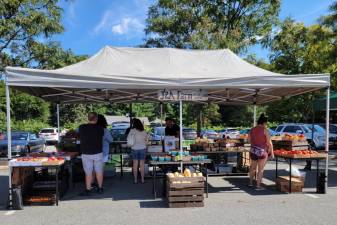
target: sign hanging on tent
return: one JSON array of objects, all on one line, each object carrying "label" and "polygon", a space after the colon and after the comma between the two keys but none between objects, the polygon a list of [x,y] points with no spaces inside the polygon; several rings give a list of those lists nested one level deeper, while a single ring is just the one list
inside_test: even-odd
[{"label": "sign hanging on tent", "polygon": [[164,89],[166,90],[162,90],[158,91],[158,100],[163,101],[181,101],[179,100],[188,101],[207,101],[208,99],[208,95],[207,91],[203,90],[174,90]]}]

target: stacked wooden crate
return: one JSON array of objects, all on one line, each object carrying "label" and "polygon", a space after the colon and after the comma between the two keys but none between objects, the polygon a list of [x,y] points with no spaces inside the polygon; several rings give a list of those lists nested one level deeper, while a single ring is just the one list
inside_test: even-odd
[{"label": "stacked wooden crate", "polygon": [[167,189],[166,194],[167,192],[167,197],[168,207],[173,208],[196,207],[204,207],[204,193],[205,181],[204,177],[167,177]]},{"label": "stacked wooden crate", "polygon": [[272,141],[274,149],[294,150],[307,150],[309,146],[309,143],[305,140],[301,141],[289,140],[274,140]]}]

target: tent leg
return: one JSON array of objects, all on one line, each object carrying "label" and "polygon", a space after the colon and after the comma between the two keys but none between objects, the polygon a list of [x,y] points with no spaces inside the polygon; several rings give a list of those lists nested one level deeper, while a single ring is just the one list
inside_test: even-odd
[{"label": "tent leg", "polygon": [[[329,152],[329,138],[330,114],[330,89],[329,87],[326,91],[326,128],[325,145],[325,150],[328,155]],[[329,161],[329,157],[326,157],[326,161],[325,176],[325,193],[327,193],[328,183],[328,173]]]},{"label": "tent leg", "polygon": [[[183,150],[183,145],[182,147],[183,141],[183,129],[182,125],[183,127],[182,116],[182,100],[179,101],[179,107],[180,105],[179,109],[180,129],[180,133],[179,131],[180,136],[179,140],[181,141],[179,143],[180,147],[180,155],[182,160]],[[183,163],[181,160],[181,172],[183,172]]]},{"label": "tent leg", "polygon": [[163,127],[163,102],[160,102],[160,114],[161,128],[161,139],[159,140],[163,141],[163,135],[162,131]]},{"label": "tent leg", "polygon": [[58,143],[60,143],[60,115],[59,104],[57,104],[57,125],[58,139]]},{"label": "tent leg", "polygon": [[[7,152],[8,157],[8,161],[10,161],[12,157],[11,140],[11,118],[10,111],[11,113],[10,98],[10,91],[9,86],[6,81],[5,91],[6,93],[6,113],[7,131],[7,141],[8,139],[7,147],[8,151]],[[10,165],[9,168],[8,172],[9,172],[8,176],[9,180],[8,179],[9,189],[9,196],[8,201],[9,199],[8,206],[8,207],[12,207],[12,173]]]},{"label": "tent leg", "polygon": [[129,105],[129,112],[130,124],[131,126],[132,118],[132,101]]},{"label": "tent leg", "polygon": [[254,102],[253,109],[253,125],[255,128],[256,125],[256,123],[257,119],[256,121],[257,114],[256,116],[257,111],[256,113],[257,110],[257,107],[255,103]]},{"label": "tent leg", "polygon": [[202,121],[202,105],[199,105],[199,114],[197,120],[197,136],[200,137],[201,137]]}]

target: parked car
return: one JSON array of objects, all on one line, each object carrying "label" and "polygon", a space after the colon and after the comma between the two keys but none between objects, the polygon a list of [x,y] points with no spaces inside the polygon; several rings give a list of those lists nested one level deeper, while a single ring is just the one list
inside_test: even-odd
[{"label": "parked car", "polygon": [[162,137],[163,139],[165,135],[165,127],[155,127],[154,126],[153,131],[150,135],[150,140],[153,141],[160,141]]},{"label": "parked car", "polygon": [[225,128],[227,129],[223,129],[220,133],[220,135],[222,138],[233,139],[237,138],[240,133],[240,132],[238,129],[234,128]]},{"label": "parked car", "polygon": [[127,128],[129,128],[129,126],[115,126],[117,127],[112,127],[111,130],[111,134],[114,142],[125,142],[127,141],[127,137],[126,132]]},{"label": "parked car", "polygon": [[[329,127],[329,133],[332,134],[337,134],[337,126],[333,124],[330,124]],[[316,124],[318,125],[324,129],[325,131],[326,127],[326,124],[322,123],[318,123],[320,124]]]},{"label": "parked car", "polygon": [[[323,144],[324,138],[324,136],[323,136],[317,132],[313,134],[311,130],[307,124],[295,123],[285,123],[287,124],[282,124],[277,127],[276,130],[277,133],[282,134],[288,133],[289,134],[304,134],[309,143],[315,148],[321,148],[325,145]],[[313,136],[314,138],[311,137]]]},{"label": "parked car", "polygon": [[122,121],[118,122],[114,122],[111,124],[112,128],[123,128],[128,129],[126,128],[130,127],[130,122],[125,121]]},{"label": "parked car", "polygon": [[[274,136],[278,135],[278,133],[270,128],[267,128],[268,131],[270,136]],[[250,130],[251,129],[243,129],[245,130],[241,130],[239,135],[237,136],[240,136],[242,134],[249,134]]]},{"label": "parked car", "polygon": [[201,131],[201,137],[211,139],[215,139],[213,140],[219,139],[221,138],[220,134],[213,130],[205,130]]},{"label": "parked car", "polygon": [[[44,151],[45,147],[45,140],[42,138],[38,138],[36,134],[29,132],[22,132],[16,131],[18,132],[12,132],[11,135],[12,155],[15,156],[19,156],[26,155],[27,153]],[[7,156],[8,152],[8,139],[6,133],[3,140],[0,140],[0,155],[5,156]]]},{"label": "parked car", "polygon": [[[307,127],[312,131],[313,131],[314,137],[317,139],[315,143],[315,147],[318,148],[325,148],[325,136],[326,132],[325,125],[321,124],[306,124]],[[330,148],[336,149],[337,147],[337,134],[331,132],[329,135],[329,144]],[[330,125],[329,130],[330,128],[333,132],[333,125]]]},{"label": "parked car", "polygon": [[58,142],[59,138],[58,129],[56,128],[43,128],[43,130],[42,128],[38,134],[39,137],[44,139],[48,145],[49,142],[50,143],[54,144]]},{"label": "parked car", "polygon": [[191,128],[183,128],[183,138],[186,140],[195,140],[197,137],[197,131],[195,129]]},{"label": "parked car", "polygon": [[61,136],[60,139],[60,146],[62,149],[62,150],[71,152],[78,151],[79,151],[79,146],[77,146],[77,136],[76,131],[72,130],[65,132],[65,135]]}]

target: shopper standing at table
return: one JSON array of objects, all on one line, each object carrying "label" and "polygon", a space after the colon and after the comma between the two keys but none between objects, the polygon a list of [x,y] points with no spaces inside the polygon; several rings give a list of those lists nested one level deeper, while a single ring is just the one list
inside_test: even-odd
[{"label": "shopper standing at table", "polygon": [[114,142],[112,136],[110,132],[107,128],[108,124],[105,117],[103,115],[99,114],[97,124],[103,128],[104,129],[104,133],[102,143],[103,147],[102,152],[103,150],[103,161],[104,163],[108,162],[110,149],[110,143]]},{"label": "shopper standing at table", "polygon": [[95,172],[98,185],[98,193],[102,194],[103,192],[102,183],[103,185],[103,170],[104,162],[103,164],[102,140],[104,133],[104,129],[97,124],[98,116],[96,112],[90,112],[88,115],[88,123],[80,125],[79,129],[80,147],[82,154],[82,161],[83,167],[85,174],[85,178],[86,190],[80,195],[86,195],[86,196],[90,195],[92,191],[91,186],[92,182],[93,172]]},{"label": "shopper standing at table", "polygon": [[148,136],[141,121],[138,119],[134,119],[132,127],[127,137],[127,144],[132,148],[133,167],[134,183],[136,184],[138,181],[138,166],[140,172],[141,178],[141,182],[144,183],[144,167],[146,154],[147,142]]},{"label": "shopper standing at table", "polygon": [[251,162],[249,174],[250,176],[250,181],[249,186],[253,186],[254,179],[256,175],[256,190],[265,190],[261,185],[264,169],[269,156],[274,159],[273,146],[271,142],[270,136],[266,127],[267,122],[268,118],[261,114],[258,120],[257,125],[251,129],[249,134],[249,138],[251,145],[250,156]]}]

